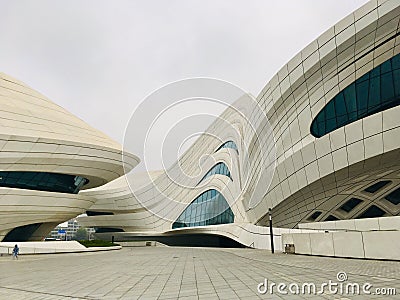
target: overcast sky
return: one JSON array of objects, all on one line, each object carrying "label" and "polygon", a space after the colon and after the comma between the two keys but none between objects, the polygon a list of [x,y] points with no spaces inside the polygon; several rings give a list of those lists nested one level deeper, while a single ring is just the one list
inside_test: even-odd
[{"label": "overcast sky", "polygon": [[0,70],[25,82],[71,112],[118,141],[122,142],[125,125],[137,104],[148,94],[169,82],[190,77],[204,76],[222,79],[233,83],[256,96],[272,76],[293,56],[327,29],[367,1],[363,0],[301,0],[279,1],[271,0],[235,1],[231,0],[171,1],[122,1],[85,1],[81,0],[59,1],[50,0],[24,1],[0,0]]}]

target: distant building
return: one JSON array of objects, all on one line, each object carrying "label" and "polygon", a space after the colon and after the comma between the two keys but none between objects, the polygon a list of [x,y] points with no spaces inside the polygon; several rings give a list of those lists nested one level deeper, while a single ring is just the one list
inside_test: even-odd
[{"label": "distant building", "polygon": [[[82,227],[76,219],[76,218],[67,221],[67,226],[62,226],[61,224],[56,227],[51,231],[47,237],[56,239],[65,240],[65,239],[70,240],[74,237],[75,233]],[[84,229],[86,229],[88,233],[88,235],[87,239],[92,239],[95,231],[95,229],[91,227],[88,227]]]}]

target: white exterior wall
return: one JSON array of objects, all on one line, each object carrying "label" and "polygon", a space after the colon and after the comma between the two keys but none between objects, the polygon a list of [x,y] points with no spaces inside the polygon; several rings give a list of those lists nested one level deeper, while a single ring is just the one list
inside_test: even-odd
[{"label": "white exterior wall", "polygon": [[400,235],[400,216],[387,217],[363,219],[344,220],[325,222],[305,223],[298,226],[303,230],[308,230],[308,233],[295,232],[281,234],[283,244],[294,244],[296,254],[317,255],[356,258],[385,259],[400,260],[400,245],[399,241]]},{"label": "white exterior wall", "polygon": [[352,232],[337,232],[315,233],[294,233],[282,235],[282,244],[294,244],[296,254],[316,255],[323,256],[358,258],[400,260],[400,230],[395,231],[374,231]]}]

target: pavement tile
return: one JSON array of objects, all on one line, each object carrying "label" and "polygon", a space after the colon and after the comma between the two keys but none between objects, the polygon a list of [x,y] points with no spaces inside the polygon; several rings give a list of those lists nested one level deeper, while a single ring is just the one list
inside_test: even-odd
[{"label": "pavement tile", "polygon": [[388,299],[400,296],[364,295],[338,295],[326,293],[322,295],[307,295],[279,294],[275,288],[274,293],[259,294],[256,287],[266,279],[270,282],[285,284],[311,282],[318,285],[329,280],[335,281],[338,272],[346,272],[348,278],[346,282],[362,284],[368,282],[375,288],[396,288],[400,294],[400,262],[333,258],[295,255],[273,254],[267,251],[250,249],[189,248],[181,247],[137,247],[108,252],[23,256],[17,262],[5,257],[0,257],[0,299],[121,299],[288,299]]}]

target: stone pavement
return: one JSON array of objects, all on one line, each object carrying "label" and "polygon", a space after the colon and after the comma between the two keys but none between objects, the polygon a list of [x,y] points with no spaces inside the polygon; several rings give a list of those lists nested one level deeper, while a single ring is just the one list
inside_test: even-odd
[{"label": "stone pavement", "polygon": [[[17,261],[7,257],[0,257],[0,299],[215,299],[400,299],[400,262],[346,259],[277,254],[273,255],[264,250],[167,247],[134,247],[111,252],[23,256]],[[327,289],[323,295],[302,294],[298,295],[277,293],[275,286],[274,293],[258,294],[257,285],[267,279],[269,283],[294,283],[300,286],[304,282],[319,284],[330,281],[337,282],[337,272],[346,272],[348,278],[347,282],[363,284],[367,282],[374,286],[369,291],[374,292],[376,288],[396,288],[398,296],[393,296],[330,294]]]}]

